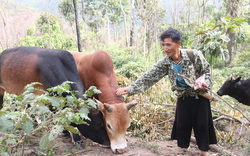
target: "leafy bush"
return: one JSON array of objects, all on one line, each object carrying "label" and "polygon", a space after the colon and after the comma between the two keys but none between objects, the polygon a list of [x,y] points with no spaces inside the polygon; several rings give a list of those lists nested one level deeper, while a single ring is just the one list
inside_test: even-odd
[{"label": "leafy bush", "polygon": [[117,72],[119,75],[123,75],[128,78],[137,78],[142,74],[140,73],[144,73],[147,69],[144,65],[144,63],[142,62],[132,62],[132,61],[128,63],[123,65],[122,67],[116,70],[116,74]]},{"label": "leafy bush", "polygon": [[250,67],[250,61],[249,63],[250,55],[250,51],[245,51],[243,52],[238,54],[238,57],[236,59],[236,66],[238,66],[239,68],[239,66],[247,68],[248,67]]},{"label": "leafy bush", "polygon": [[[87,124],[82,120],[90,120],[88,117],[88,110],[89,106],[96,107],[96,103],[90,99],[84,100],[81,98],[76,98],[75,96],[77,92],[75,91],[69,91],[70,87],[69,83],[74,83],[67,81],[60,85],[52,88],[50,88],[46,91],[40,90],[39,91],[45,94],[38,96],[32,93],[37,90],[34,86],[37,85],[42,85],[39,83],[32,83],[27,85],[23,94],[19,95],[11,94],[7,100],[4,106],[0,111],[0,128],[3,133],[0,137],[0,152],[6,154],[11,154],[13,148],[19,145],[23,145],[26,139],[24,138],[42,129],[44,134],[39,143],[39,149],[47,149],[52,141],[57,138],[58,134],[62,132],[64,129],[76,133],[75,127],[70,126],[70,123],[81,124]],[[83,97],[90,97],[95,93],[99,93],[101,92],[94,87],[90,87],[89,91],[86,91]],[[63,92],[69,94],[65,97],[62,96]],[[75,110],[80,110],[76,112]]]},{"label": "leafy bush", "polygon": [[216,80],[225,82],[224,81],[231,75],[235,77],[239,76],[240,75],[245,79],[250,77],[250,74],[248,70],[245,70],[247,69],[243,66],[236,66],[232,68],[225,67],[225,68],[222,69],[224,70],[217,71],[215,72],[219,72],[215,74],[217,74],[217,77],[222,77],[218,79],[216,77],[215,80]]},{"label": "leafy bush", "polygon": [[[50,15],[54,18],[51,18],[50,25],[50,34],[48,30],[47,17],[43,14],[41,14],[40,18],[37,19],[36,24],[37,22],[36,27],[32,27],[27,30],[27,34],[25,37],[21,38],[21,41],[15,44],[17,45],[14,46],[32,46],[44,48],[59,49],[67,50],[72,49],[74,48],[75,44],[75,42],[73,38],[71,38],[66,34],[63,31],[60,27],[60,25],[57,18],[52,15]],[[39,30],[42,35],[38,34],[36,34],[36,29],[37,31]]]}]

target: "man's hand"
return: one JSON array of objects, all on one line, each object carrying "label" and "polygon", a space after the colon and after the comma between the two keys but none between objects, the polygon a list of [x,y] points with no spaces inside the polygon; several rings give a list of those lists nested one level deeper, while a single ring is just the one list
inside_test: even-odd
[{"label": "man's hand", "polygon": [[119,96],[123,95],[128,94],[128,92],[127,88],[123,87],[125,88],[118,88],[116,91],[116,95]]},{"label": "man's hand", "polygon": [[205,80],[205,74],[204,74],[196,80],[194,86],[195,91],[196,89],[205,90],[209,87],[209,85]]},{"label": "man's hand", "polygon": [[201,87],[198,89],[205,90],[210,86],[206,83],[206,82],[204,83],[202,83]]}]

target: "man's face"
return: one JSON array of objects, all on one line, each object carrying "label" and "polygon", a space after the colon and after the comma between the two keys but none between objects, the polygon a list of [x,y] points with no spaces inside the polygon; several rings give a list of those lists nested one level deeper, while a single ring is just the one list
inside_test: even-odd
[{"label": "man's face", "polygon": [[179,40],[177,43],[175,42],[170,38],[165,38],[163,42],[162,40],[162,48],[164,52],[165,52],[168,57],[172,57],[173,56],[178,52],[180,45],[181,42]]}]

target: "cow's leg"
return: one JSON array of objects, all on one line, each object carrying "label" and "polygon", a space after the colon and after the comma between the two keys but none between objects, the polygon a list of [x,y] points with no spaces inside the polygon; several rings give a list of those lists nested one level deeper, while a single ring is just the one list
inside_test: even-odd
[{"label": "cow's leg", "polygon": [[4,108],[3,107],[3,103],[5,90],[1,87],[0,88],[0,109]]},{"label": "cow's leg", "polygon": [[73,143],[77,146],[79,150],[83,150],[85,147],[85,146],[79,134],[75,134],[71,132],[69,132]]}]

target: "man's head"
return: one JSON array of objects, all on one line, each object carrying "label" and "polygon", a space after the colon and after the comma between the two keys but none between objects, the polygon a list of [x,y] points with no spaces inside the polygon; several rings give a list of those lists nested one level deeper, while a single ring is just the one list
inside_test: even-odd
[{"label": "man's head", "polygon": [[165,38],[171,38],[174,42],[178,43],[176,42],[181,41],[181,36],[179,31],[173,28],[170,28],[168,29],[162,33],[160,37],[162,42],[163,41],[164,41]]},{"label": "man's head", "polygon": [[181,36],[179,31],[175,29],[171,28],[169,28],[169,29],[163,32],[160,37],[161,39],[163,52],[164,51],[168,57],[176,57],[177,54],[178,56],[180,46],[181,42]]}]

